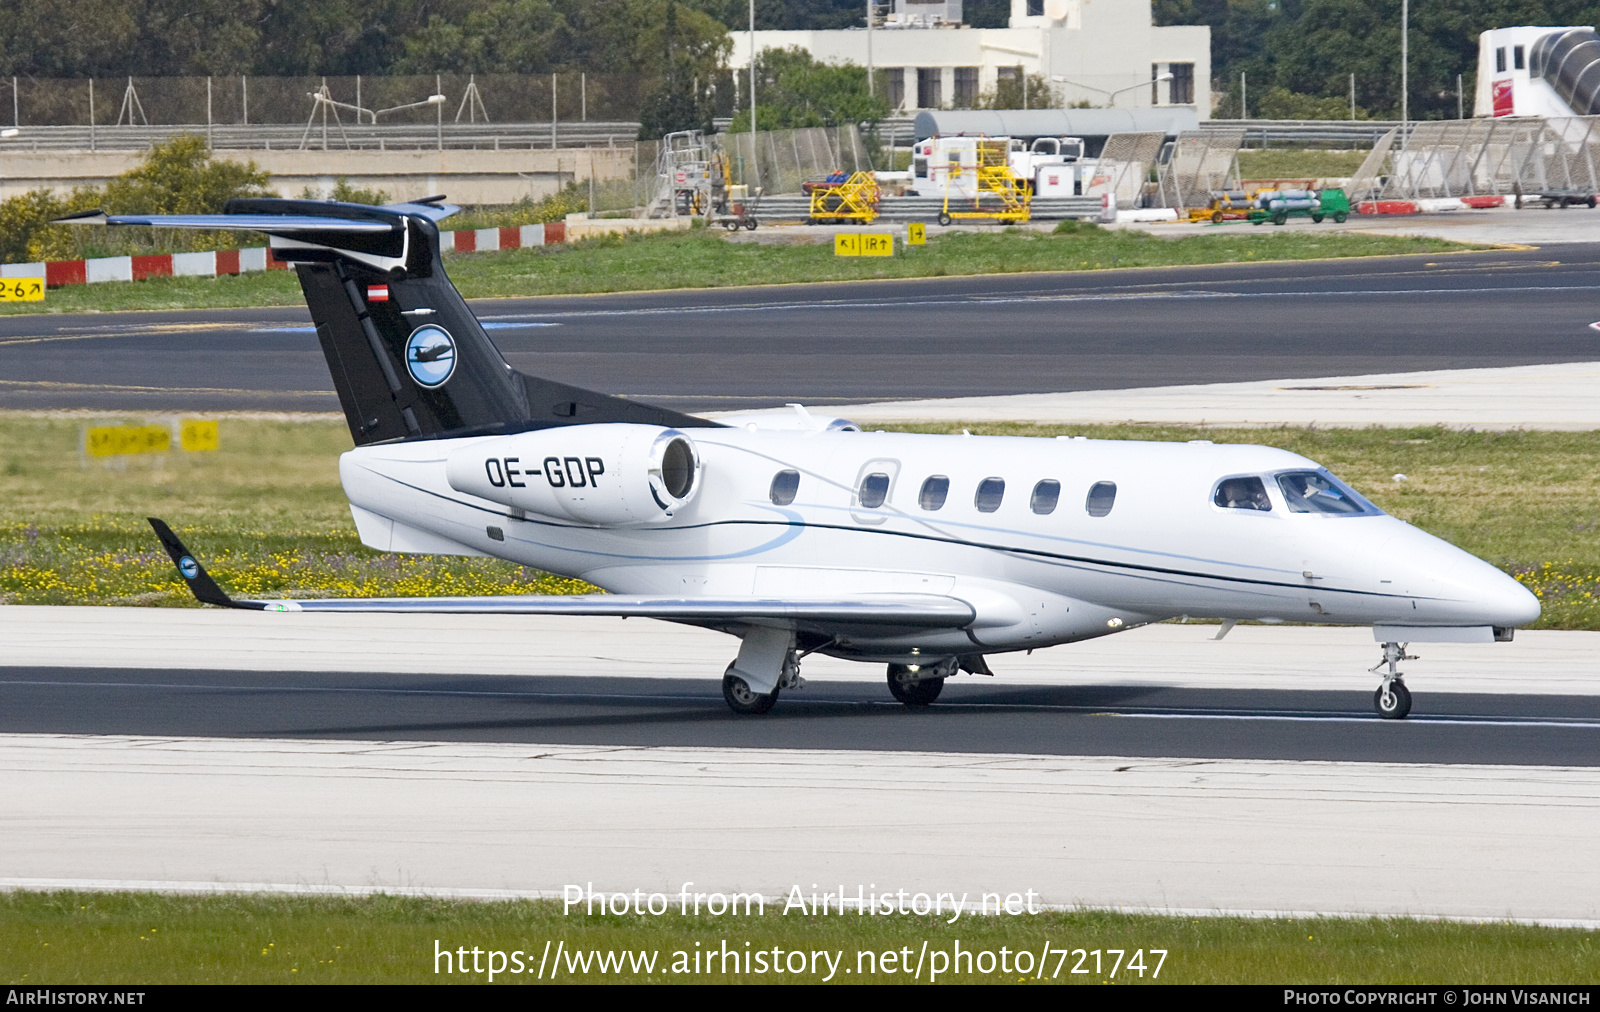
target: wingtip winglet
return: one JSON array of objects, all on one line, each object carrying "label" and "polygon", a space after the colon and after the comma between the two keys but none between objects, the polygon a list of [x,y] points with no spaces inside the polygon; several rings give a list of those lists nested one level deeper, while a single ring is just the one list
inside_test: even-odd
[{"label": "wingtip winglet", "polygon": [[199,561],[165,522],[158,518],[146,517],[180,574],[185,580],[196,599],[203,603],[232,608],[252,610],[264,610],[266,606],[258,602],[243,602],[234,600],[216,584]]}]

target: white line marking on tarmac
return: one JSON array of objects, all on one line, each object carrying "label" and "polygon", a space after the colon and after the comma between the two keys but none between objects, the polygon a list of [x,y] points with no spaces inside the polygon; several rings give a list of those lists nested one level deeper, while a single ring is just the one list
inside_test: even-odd
[{"label": "white line marking on tarmac", "polygon": [[[1137,713],[1102,711],[1096,715],[1149,719],[1321,722],[1336,723],[1371,723],[1379,718],[1368,716],[1239,715],[1184,713]],[[1568,721],[1536,718],[1516,720],[1490,718],[1413,716],[1406,719],[1405,724],[1492,726],[1497,727],[1542,727],[1600,729],[1600,721]]]},{"label": "white line marking on tarmac", "polygon": [[1176,292],[1134,292],[1119,294],[1076,294],[968,297],[887,301],[796,302],[718,306],[652,307],[521,314],[482,318],[506,320],[697,314],[754,313],[775,311],[834,310],[995,305],[1017,303],[1050,302],[1123,302],[1139,300],[1195,300],[1227,298],[1256,299],[1306,298],[1494,294],[1522,292],[1534,293],[1558,291],[1593,292],[1593,285],[1564,285],[1482,289],[1463,288],[1356,290],[1327,292],[1307,291],[1215,292],[1180,291]]}]

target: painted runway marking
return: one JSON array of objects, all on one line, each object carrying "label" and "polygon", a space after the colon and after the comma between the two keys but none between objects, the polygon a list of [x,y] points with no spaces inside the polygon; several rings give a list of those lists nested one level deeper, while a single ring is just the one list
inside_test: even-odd
[{"label": "painted runway marking", "polygon": [[968,296],[939,299],[914,299],[887,301],[796,302],[726,306],[646,307],[624,309],[604,309],[516,315],[517,320],[535,317],[548,320],[567,318],[780,312],[827,310],[901,309],[927,307],[975,307],[1027,303],[1082,302],[1124,302],[1146,300],[1272,299],[1294,298],[1403,297],[1435,295],[1498,295],[1512,293],[1593,292],[1593,285],[1563,285],[1484,289],[1462,288],[1357,290],[1324,292],[1310,291],[1208,292],[1204,291],[1138,292],[1103,294],[1052,294],[1009,296]]},{"label": "painted runway marking", "polygon": [[[486,330],[499,330],[522,329],[541,327],[555,327],[563,325],[555,322],[481,322],[481,326]],[[315,334],[316,328],[312,325],[302,325],[298,326],[288,326],[255,328],[248,332],[254,334],[275,334],[302,333]]]}]

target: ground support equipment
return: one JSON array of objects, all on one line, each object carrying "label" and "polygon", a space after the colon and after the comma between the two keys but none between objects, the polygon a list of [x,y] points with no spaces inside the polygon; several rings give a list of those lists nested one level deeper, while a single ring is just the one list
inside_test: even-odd
[{"label": "ground support equipment", "polygon": [[842,180],[836,179],[844,173],[837,173],[825,182],[805,184],[804,188],[810,197],[808,224],[836,223],[851,223],[870,224],[878,218],[881,194],[874,171],[857,171]]},{"label": "ground support equipment", "polygon": [[969,210],[951,210],[950,180],[958,177],[962,169],[953,164],[947,178],[943,207],[938,217],[939,225],[946,226],[956,219],[985,219],[1006,222],[1028,222],[1031,218],[1032,191],[1028,181],[1019,176],[1009,165],[1009,143],[1001,141],[980,141],[976,147],[975,190]]}]

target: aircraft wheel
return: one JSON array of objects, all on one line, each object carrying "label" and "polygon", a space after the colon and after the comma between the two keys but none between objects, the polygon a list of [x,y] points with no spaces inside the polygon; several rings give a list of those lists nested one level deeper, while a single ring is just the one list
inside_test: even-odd
[{"label": "aircraft wheel", "polygon": [[953,220],[948,213],[941,212],[937,219],[939,225],[944,226],[949,226]]},{"label": "aircraft wheel", "polygon": [[928,678],[917,681],[903,681],[903,677],[909,673],[909,669],[902,665],[889,665],[887,679],[890,691],[896,700],[908,706],[925,706],[936,700],[941,693],[945,678]]},{"label": "aircraft wheel", "polygon": [[1408,714],[1412,705],[1412,697],[1404,683],[1397,680],[1390,683],[1389,693],[1386,695],[1382,685],[1374,693],[1374,704],[1379,716],[1385,719],[1404,719]]},{"label": "aircraft wheel", "polygon": [[735,713],[742,714],[759,715],[768,713],[776,703],[780,691],[777,687],[767,694],[760,694],[753,692],[744,679],[732,673],[732,664],[724,677],[722,683],[722,690],[726,702]]}]

